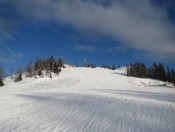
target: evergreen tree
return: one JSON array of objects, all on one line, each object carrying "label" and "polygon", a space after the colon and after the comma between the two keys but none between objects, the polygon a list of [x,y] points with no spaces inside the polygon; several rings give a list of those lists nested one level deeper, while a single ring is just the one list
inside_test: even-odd
[{"label": "evergreen tree", "polygon": [[38,74],[37,72],[38,76],[42,76],[42,71],[40,70],[38,70]]},{"label": "evergreen tree", "polygon": [[26,72],[26,77],[32,77],[33,75],[33,68],[32,61],[29,61],[31,62],[27,65],[26,70],[27,74]]},{"label": "evergreen tree", "polygon": [[165,81],[172,82],[174,85],[175,81],[175,74],[173,68],[170,72],[170,70],[168,66],[166,71],[162,63],[157,64],[155,63],[154,62],[152,66],[147,69],[144,63],[140,63],[140,62],[138,63],[133,63],[135,64],[130,63],[130,65],[126,65],[127,75],[128,76],[130,76],[142,78],[148,77],[146,78],[158,79],[162,81]]},{"label": "evergreen tree", "polygon": [[139,74],[139,67],[137,63],[134,63],[132,67],[133,71],[133,75],[134,77],[138,77],[139,76],[138,72]]},{"label": "evergreen tree", "polygon": [[112,66],[112,70],[115,70],[116,68],[114,64]]},{"label": "evergreen tree", "polygon": [[56,73],[58,75],[61,71],[61,67],[58,66],[58,63],[54,62],[54,73]]},{"label": "evergreen tree", "polygon": [[159,64],[158,69],[158,79],[162,81],[166,81],[167,80],[166,77],[166,72],[164,67],[163,64]]},{"label": "evergreen tree", "polygon": [[35,66],[34,67],[36,68],[34,68],[37,73],[36,74],[40,76],[43,75],[42,70],[44,70],[44,64],[43,60],[39,59],[38,58],[35,62]]},{"label": "evergreen tree", "polygon": [[167,67],[167,80],[168,82],[172,82],[171,73],[169,67]]},{"label": "evergreen tree", "polygon": [[57,70],[58,72],[58,66],[56,62],[54,62],[53,67],[53,72],[57,74],[58,76]]},{"label": "evergreen tree", "polygon": [[148,78],[152,78],[152,68],[150,66],[147,71],[147,76]]},{"label": "evergreen tree", "polygon": [[92,64],[89,66],[92,68],[96,68],[96,65]]},{"label": "evergreen tree", "polygon": [[107,65],[102,65],[102,68],[109,69],[111,69],[111,67]]},{"label": "evergreen tree", "polygon": [[47,64],[49,65],[47,65],[49,73],[49,76],[52,80],[52,72],[54,72],[54,73],[58,71],[57,68],[57,66],[54,58],[53,57],[52,55],[47,61]]},{"label": "evergreen tree", "polygon": [[58,66],[59,67],[60,67],[64,68],[63,61],[60,57],[57,62]]},{"label": "evergreen tree", "polygon": [[43,67],[45,68],[43,68],[45,71],[47,76],[51,75],[50,74],[49,70],[50,72],[50,68],[49,59],[43,61]]},{"label": "evergreen tree", "polygon": [[0,78],[0,86],[3,86],[4,85],[3,80],[4,79]]},{"label": "evergreen tree", "polygon": [[53,57],[54,56],[51,56],[48,61],[49,61],[49,71],[52,72],[54,71],[54,65],[55,61]]},{"label": "evergreen tree", "polygon": [[145,78],[147,73],[147,69],[144,63],[141,63],[140,66],[140,77]]},{"label": "evergreen tree", "polygon": [[134,76],[134,66],[131,62],[130,64],[129,69],[129,76]]},{"label": "evergreen tree", "polygon": [[143,63],[137,63],[131,64],[131,62],[129,66],[127,66],[127,75],[129,76],[140,77],[141,78],[146,77],[147,73],[147,69]]},{"label": "evergreen tree", "polygon": [[126,65],[126,68],[127,76],[130,76],[130,69],[129,65]]},{"label": "evergreen tree", "polygon": [[3,68],[3,67],[0,66],[0,86],[3,86],[4,85],[3,80],[3,79],[5,75]]},{"label": "evergreen tree", "polygon": [[158,66],[155,62],[154,64],[153,62],[152,71],[153,75],[152,73],[153,79],[158,79]]},{"label": "evergreen tree", "polygon": [[175,87],[175,73],[174,69],[171,69],[172,82],[174,85]]},{"label": "evergreen tree", "polygon": [[23,70],[21,66],[19,66],[16,72],[15,82],[17,82],[22,80],[22,76]]},{"label": "evergreen tree", "polygon": [[13,79],[13,73],[14,69],[12,67],[11,69],[11,79]]}]

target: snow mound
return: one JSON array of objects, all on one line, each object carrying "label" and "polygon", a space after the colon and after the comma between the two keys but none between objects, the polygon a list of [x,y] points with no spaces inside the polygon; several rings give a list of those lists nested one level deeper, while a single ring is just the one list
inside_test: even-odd
[{"label": "snow mound", "polygon": [[127,75],[126,67],[121,67],[115,70],[117,74],[118,73],[123,75]]}]

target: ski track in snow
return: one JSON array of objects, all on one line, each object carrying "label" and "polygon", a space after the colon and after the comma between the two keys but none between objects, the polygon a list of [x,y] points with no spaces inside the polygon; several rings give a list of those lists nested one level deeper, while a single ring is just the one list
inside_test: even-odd
[{"label": "ski track in snow", "polygon": [[85,132],[141,132],[175,132],[175,89],[157,86],[157,81],[151,80],[156,86],[151,86],[147,85],[148,80],[126,77],[123,71],[118,71],[112,72],[109,70],[98,68],[94,69],[84,68],[66,68],[62,70],[61,75],[50,80],[49,78],[27,79],[18,83],[14,83],[7,80],[8,85],[4,87],[0,88],[0,132],[29,132],[33,131],[42,132],[78,132],[76,131]]}]

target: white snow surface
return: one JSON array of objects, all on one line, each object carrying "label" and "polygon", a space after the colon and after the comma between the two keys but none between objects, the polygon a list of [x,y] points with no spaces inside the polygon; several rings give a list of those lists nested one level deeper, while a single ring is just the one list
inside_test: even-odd
[{"label": "white snow surface", "polygon": [[162,86],[163,82],[157,80],[147,79],[142,79],[126,76],[126,70],[125,66],[114,71],[106,69],[98,68],[90,69],[92,68],[68,67],[63,69],[59,76],[53,76],[52,81],[49,77],[39,78],[24,78],[23,81],[15,83],[9,78],[6,79],[4,87],[0,87],[0,132],[75,132],[79,131],[82,132],[160,132],[175,132],[175,88]]}]

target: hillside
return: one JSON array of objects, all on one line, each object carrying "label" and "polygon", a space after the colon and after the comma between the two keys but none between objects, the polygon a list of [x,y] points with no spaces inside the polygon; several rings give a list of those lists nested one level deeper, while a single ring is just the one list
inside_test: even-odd
[{"label": "hillside", "polygon": [[123,67],[114,71],[101,68],[93,68],[95,69],[79,67],[68,67],[63,69],[59,76],[53,76],[52,81],[49,77],[39,78],[25,78],[23,81],[15,83],[11,80],[7,78],[5,82],[5,86],[0,88],[0,132],[15,131],[15,132],[28,131],[49,131],[68,131],[72,132],[81,131],[111,132],[116,131],[133,132],[147,131],[145,132],[160,131],[164,132],[166,131],[173,132],[175,129],[175,88],[168,83],[168,87],[163,86],[164,82],[150,79],[142,79],[126,76],[126,69]]}]

